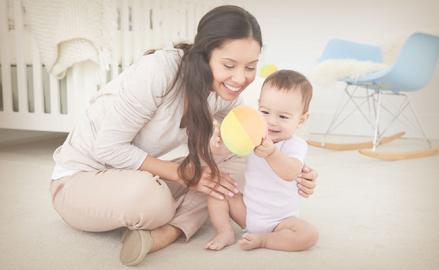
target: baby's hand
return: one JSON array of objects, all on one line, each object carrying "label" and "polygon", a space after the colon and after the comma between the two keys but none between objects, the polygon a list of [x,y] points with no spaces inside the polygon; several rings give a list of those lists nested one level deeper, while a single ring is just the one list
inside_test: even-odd
[{"label": "baby's hand", "polygon": [[276,149],[274,144],[272,140],[270,138],[266,137],[267,138],[264,138],[261,144],[255,148],[255,154],[260,157],[263,158],[265,158],[269,156],[274,153]]},{"label": "baby's hand", "polygon": [[220,131],[220,126],[218,122],[214,119],[213,122],[213,134],[210,140],[210,147],[212,154],[217,155],[223,155],[228,154],[230,153],[223,143],[221,138]]}]

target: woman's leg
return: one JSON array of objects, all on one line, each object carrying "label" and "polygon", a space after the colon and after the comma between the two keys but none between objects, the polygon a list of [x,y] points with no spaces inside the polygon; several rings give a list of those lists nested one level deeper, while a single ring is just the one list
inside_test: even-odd
[{"label": "woman's leg", "polygon": [[[83,172],[51,182],[51,189],[53,205],[62,218],[71,226],[80,230],[89,231],[105,231],[125,226],[132,230],[143,229],[152,229],[151,234],[154,243],[149,251],[155,251],[165,247],[173,242],[183,233],[188,241],[204,223],[208,216],[206,194],[190,191],[171,181],[144,181],[152,178],[148,172],[134,171],[108,170],[104,172]],[[218,162],[221,171],[230,173],[238,183],[241,191],[243,187],[245,162],[244,158],[234,156]],[[148,202],[153,201],[153,204],[140,204],[153,208],[140,215],[135,209],[139,201],[144,201],[146,197]],[[125,201],[124,206],[129,213],[122,215],[114,215],[118,213],[123,213],[119,204],[114,202],[119,200]],[[158,189],[156,197],[165,202],[161,204],[151,199],[149,193],[154,193]],[[165,221],[170,215],[171,222]],[[156,222],[145,222],[149,219]],[[132,178],[132,182],[124,183]],[[162,187],[167,186],[168,190]],[[131,197],[130,194],[137,194]]]},{"label": "woman's leg", "polygon": [[83,172],[51,182],[51,191],[54,208],[69,225],[80,230],[97,232],[110,230],[126,226],[129,230],[124,233],[123,244],[120,256],[121,262],[127,265],[138,264],[143,260],[147,253],[158,250],[168,245],[180,236],[182,232],[175,227],[167,224],[174,216],[178,204],[174,199],[166,183],[146,172],[122,170],[110,170],[102,172]]},{"label": "woman's leg", "polygon": [[[170,190],[177,202],[178,206],[173,219],[167,224],[150,232],[141,231],[129,232],[131,236],[131,241],[125,241],[121,251],[121,261],[125,264],[134,265],[142,261],[147,252],[154,252],[169,245],[176,240],[182,233],[188,241],[208,219],[207,202],[207,195],[203,193],[195,192],[184,187],[172,181],[165,181]],[[244,184],[244,176],[245,158],[234,156],[228,158],[217,163],[222,173],[229,173],[238,182],[241,192]],[[145,244],[141,241],[147,237],[152,238],[153,243],[150,249],[145,252]],[[176,162],[182,161],[182,158],[174,160]],[[232,217],[235,217],[235,213],[232,211]]]},{"label": "woman's leg", "polygon": [[[190,190],[182,190],[182,186],[170,181],[166,181],[172,193],[179,203],[174,217],[169,224],[181,230],[185,236],[187,241],[191,238],[205,222],[208,218],[207,199],[207,195],[203,193],[197,192]],[[222,160],[217,161],[220,171],[224,173],[229,173],[238,184],[238,187],[242,193],[244,184],[244,180],[245,158],[232,155]],[[177,159],[176,162],[177,162],[182,159]],[[181,197],[180,194],[184,194]]]},{"label": "woman's leg", "polygon": [[318,239],[318,232],[314,226],[302,219],[296,217],[292,217],[284,220],[276,226],[273,232],[265,233],[245,233],[239,243],[242,249],[247,250],[258,248],[263,248],[286,251],[299,251],[306,250],[315,245]]},{"label": "woman's leg", "polygon": [[74,228],[85,231],[96,232],[106,231],[122,227],[127,227],[132,230],[137,229],[155,229],[169,222],[174,215],[177,205],[168,187],[162,180],[154,178],[147,172],[124,170],[109,170],[102,172],[82,172],[57,180],[52,181],[51,188],[53,206],[65,222]]},{"label": "woman's leg", "polygon": [[[151,252],[155,251],[170,244],[183,234],[187,241],[195,234],[208,218],[207,199],[207,194],[196,192],[189,190],[174,182],[165,180],[165,181],[174,197],[177,202],[177,207],[175,215],[169,223],[151,232],[154,239],[160,239],[160,244],[152,247]],[[222,160],[218,160],[217,162],[221,172],[229,173],[238,184],[238,187],[242,193],[244,185],[245,158],[233,155],[231,155]],[[239,219],[234,210],[235,208],[231,210],[231,216],[240,224],[239,220],[245,223],[245,216]],[[182,158],[174,160],[177,162],[181,162]]]}]

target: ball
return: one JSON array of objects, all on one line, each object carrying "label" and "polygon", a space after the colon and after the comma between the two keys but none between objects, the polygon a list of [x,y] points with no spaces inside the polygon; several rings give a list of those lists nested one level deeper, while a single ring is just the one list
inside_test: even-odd
[{"label": "ball", "polygon": [[221,123],[220,130],[221,137],[226,147],[233,153],[240,156],[248,155],[256,146],[260,145],[267,132],[267,128],[265,120],[262,116],[259,111],[247,106],[243,105],[236,107],[229,112]]}]

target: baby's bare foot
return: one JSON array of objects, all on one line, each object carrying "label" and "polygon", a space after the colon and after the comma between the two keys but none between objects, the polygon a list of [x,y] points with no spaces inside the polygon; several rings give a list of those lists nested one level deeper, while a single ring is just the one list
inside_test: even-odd
[{"label": "baby's bare foot", "polygon": [[235,241],[235,237],[234,233],[231,229],[230,231],[218,232],[213,239],[210,240],[205,246],[206,249],[213,250],[220,250],[227,246],[232,245]]},{"label": "baby's bare foot", "polygon": [[247,234],[243,234],[241,239],[238,242],[242,250],[249,250],[263,247],[264,241],[263,235],[261,234],[253,234],[245,233]]}]

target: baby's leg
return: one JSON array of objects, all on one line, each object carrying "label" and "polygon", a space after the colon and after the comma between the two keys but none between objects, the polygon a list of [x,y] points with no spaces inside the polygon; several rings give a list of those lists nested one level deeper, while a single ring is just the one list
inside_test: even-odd
[{"label": "baby's leg", "polygon": [[233,220],[243,229],[246,227],[246,207],[244,202],[242,193],[238,193],[240,194],[237,194],[233,197],[228,199],[230,211],[230,214]]},{"label": "baby's leg", "polygon": [[216,231],[215,237],[208,242],[205,247],[206,249],[215,250],[220,250],[229,245],[233,244],[235,241],[235,237],[234,232],[229,219],[230,219],[229,212],[236,222],[241,224],[245,224],[245,207],[241,206],[241,201],[243,206],[242,195],[238,194],[231,198],[227,198],[224,200],[220,200],[213,198],[209,196],[208,201],[208,206],[209,214],[211,222],[214,227]]},{"label": "baby's leg", "polygon": [[276,226],[273,232],[253,234],[249,233],[244,234],[239,242],[242,249],[247,250],[258,248],[263,248],[286,251],[299,251],[306,250],[315,245],[318,239],[318,232],[314,226],[302,219],[295,217],[291,217],[284,220]]}]

